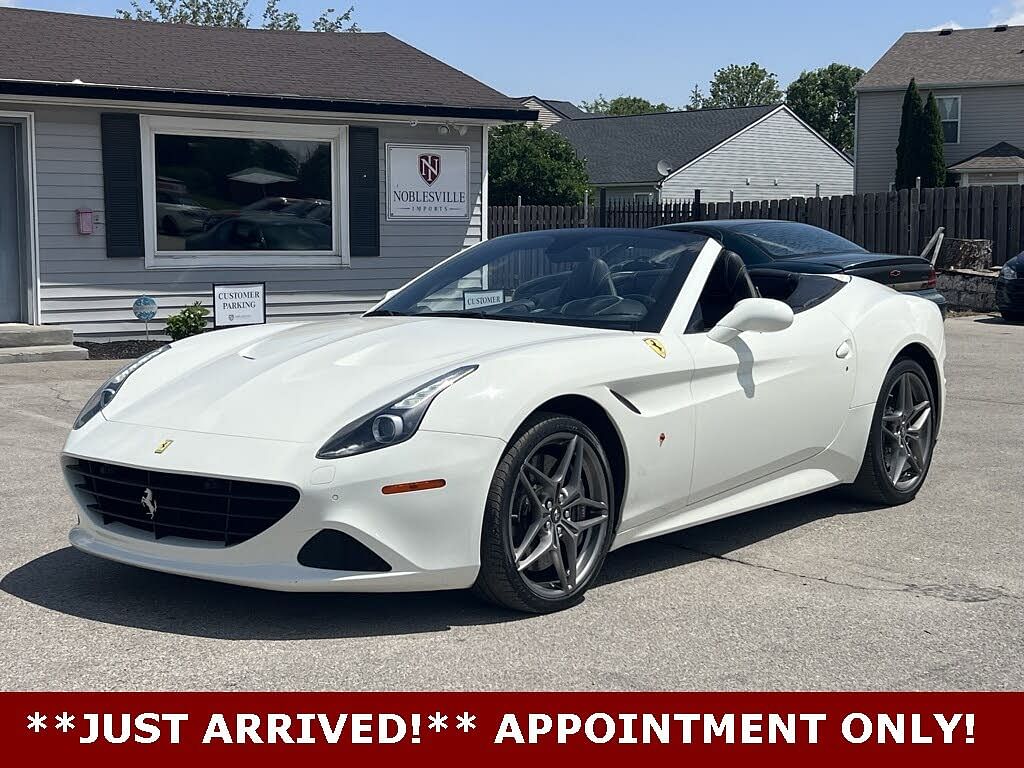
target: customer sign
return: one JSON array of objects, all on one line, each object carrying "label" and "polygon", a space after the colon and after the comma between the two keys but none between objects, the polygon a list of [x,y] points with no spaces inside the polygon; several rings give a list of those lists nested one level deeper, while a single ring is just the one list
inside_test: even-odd
[{"label": "customer sign", "polygon": [[387,220],[418,219],[464,219],[469,217],[471,210],[469,203],[469,164],[470,150],[468,146],[440,146],[388,144],[386,148],[387,160]]},{"label": "customer sign", "polygon": [[266,323],[265,304],[265,283],[248,283],[243,284],[213,285],[214,328]]}]

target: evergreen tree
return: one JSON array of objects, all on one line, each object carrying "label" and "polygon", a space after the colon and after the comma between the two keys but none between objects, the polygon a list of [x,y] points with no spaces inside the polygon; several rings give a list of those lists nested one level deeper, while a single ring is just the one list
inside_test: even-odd
[{"label": "evergreen tree", "polygon": [[923,112],[920,147],[921,153],[921,165],[920,174],[923,187],[944,187],[946,180],[946,167],[943,147],[944,139],[940,113],[933,93],[929,93]]},{"label": "evergreen tree", "polygon": [[895,183],[897,190],[915,186],[916,177],[921,174],[921,150],[920,146],[922,131],[923,114],[921,101],[915,80],[911,79],[903,99],[902,115],[897,148]]}]

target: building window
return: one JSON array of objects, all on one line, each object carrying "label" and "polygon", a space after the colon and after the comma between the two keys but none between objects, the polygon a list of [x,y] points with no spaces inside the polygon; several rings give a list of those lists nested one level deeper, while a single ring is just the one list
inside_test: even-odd
[{"label": "building window", "polygon": [[961,102],[960,96],[935,97],[941,120],[945,143],[954,144],[959,143]]},{"label": "building window", "polygon": [[222,266],[319,266],[347,262],[343,233],[345,218],[340,193],[344,173],[342,148],[344,129],[337,126],[318,126],[203,119],[143,117],[143,194],[147,244],[147,267]]},{"label": "building window", "polygon": [[634,192],[633,197],[634,203],[641,204],[639,203],[645,204],[650,203],[652,198],[652,194],[647,192]]}]

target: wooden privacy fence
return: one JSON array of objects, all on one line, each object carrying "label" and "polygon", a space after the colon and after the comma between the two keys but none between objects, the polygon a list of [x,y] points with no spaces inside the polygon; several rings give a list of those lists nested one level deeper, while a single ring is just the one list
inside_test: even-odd
[{"label": "wooden privacy fence", "polygon": [[488,209],[489,237],[519,232],[587,226],[624,227],[647,227],[698,220],[745,219],[771,219],[803,222],[832,231],[871,251],[898,254],[920,254],[938,227],[945,227],[945,238],[992,240],[995,265],[1001,264],[1024,249],[1021,186],[974,186],[966,188],[916,189],[854,195],[713,203],[668,202],[662,203],[613,203],[606,206],[493,206]]}]

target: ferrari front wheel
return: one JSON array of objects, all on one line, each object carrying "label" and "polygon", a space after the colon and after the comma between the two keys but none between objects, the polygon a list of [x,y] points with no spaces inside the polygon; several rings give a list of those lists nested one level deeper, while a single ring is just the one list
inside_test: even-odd
[{"label": "ferrari front wheel", "polygon": [[513,609],[536,613],[554,612],[578,603],[599,572],[612,541],[614,482],[607,457],[596,435],[580,420],[556,414],[537,414],[528,421],[507,448],[495,472],[486,504],[481,545],[481,566],[474,590],[485,599]]},{"label": "ferrari front wheel", "polygon": [[923,368],[916,361],[904,359],[893,365],[885,378],[875,410],[862,466],[854,485],[854,492],[866,501],[890,506],[905,503],[913,499],[923,484],[929,469],[936,437],[937,413],[935,394]]}]

